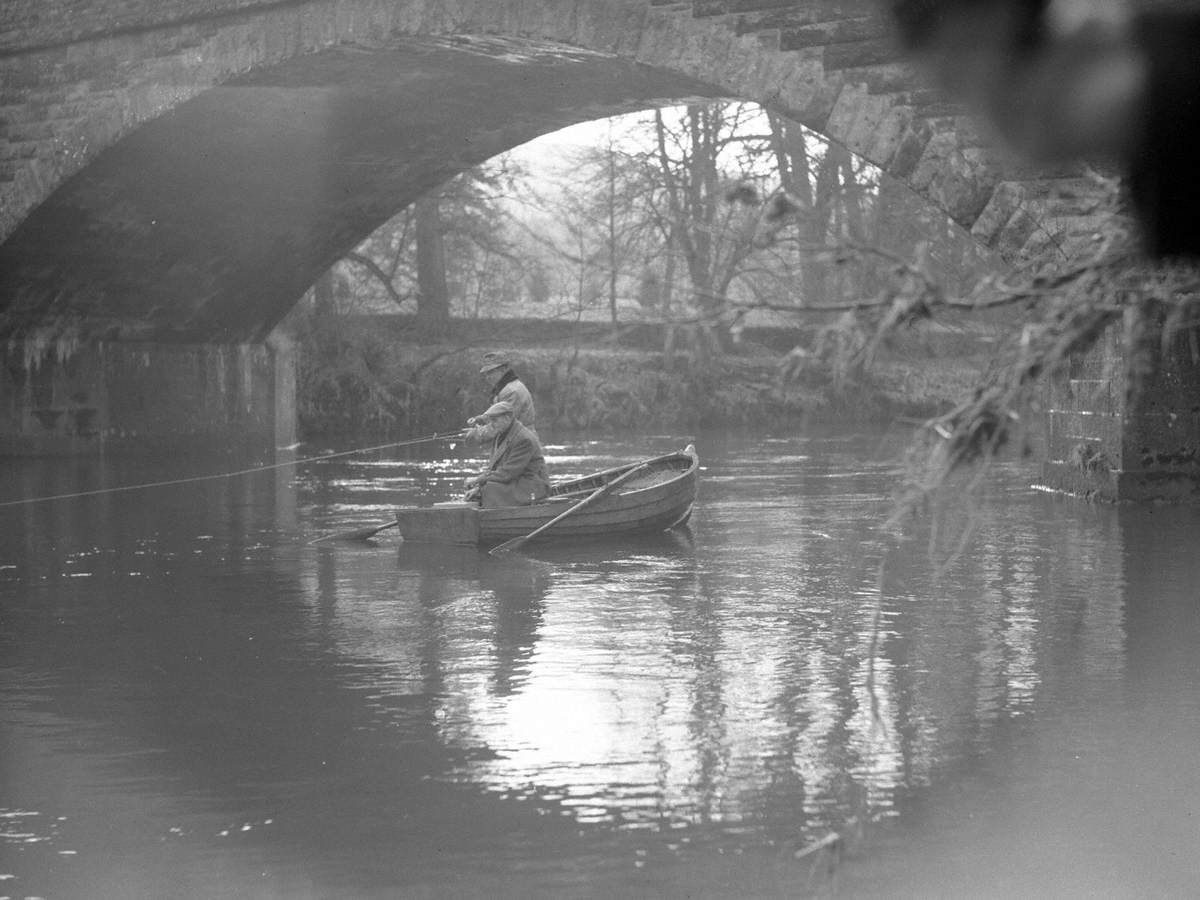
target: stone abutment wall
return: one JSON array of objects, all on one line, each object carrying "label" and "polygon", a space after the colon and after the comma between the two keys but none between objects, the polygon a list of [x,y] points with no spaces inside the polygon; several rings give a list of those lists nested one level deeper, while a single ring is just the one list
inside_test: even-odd
[{"label": "stone abutment wall", "polygon": [[1053,383],[1048,395],[1046,413],[1047,433],[1042,483],[1050,489],[1101,501],[1133,501],[1200,502],[1200,330],[1191,327],[1173,336],[1161,349],[1156,368],[1132,385],[1126,373],[1124,354],[1117,328],[1111,328],[1089,353],[1074,360],[1071,370]]},{"label": "stone abutment wall", "polygon": [[274,340],[256,344],[158,344],[102,343],[27,356],[25,346],[11,346],[0,355],[0,456],[101,455],[107,453],[268,453],[296,442],[294,352],[287,342]]}]

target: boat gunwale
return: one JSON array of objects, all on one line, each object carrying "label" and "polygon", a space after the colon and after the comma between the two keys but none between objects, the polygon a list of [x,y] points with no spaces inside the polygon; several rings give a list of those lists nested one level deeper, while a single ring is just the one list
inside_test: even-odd
[{"label": "boat gunwale", "polygon": [[[687,467],[679,470],[671,478],[640,487],[634,486],[627,490],[618,490],[609,496],[618,497],[629,497],[641,492],[673,485],[682,479],[696,472],[699,466],[699,457],[694,451],[690,453],[685,449],[658,457],[652,457],[560,482],[554,487],[602,479],[596,488],[602,487],[615,477],[645,464],[656,463],[655,469],[665,468],[670,463],[678,459],[688,459]],[[552,505],[565,501],[583,499],[569,494],[552,494],[529,505],[529,508]]]},{"label": "boat gunwale", "polygon": [[[631,486],[629,490],[617,490],[562,523],[546,539],[594,536],[607,533],[632,534],[641,531],[667,530],[676,521],[685,520],[695,502],[699,457],[690,443],[686,448],[565,480],[558,485],[588,484],[588,488],[566,495],[551,495],[534,503],[520,506],[483,508],[453,501],[420,507],[399,507],[396,511],[398,521],[408,514],[427,515],[441,506],[449,516],[454,510],[471,516],[475,538],[469,542],[485,545],[523,534],[572,509],[595,491],[623,473],[648,465],[650,472],[667,470],[671,477],[642,486]],[[422,540],[418,534],[405,534],[402,527],[402,537],[407,540]]]}]

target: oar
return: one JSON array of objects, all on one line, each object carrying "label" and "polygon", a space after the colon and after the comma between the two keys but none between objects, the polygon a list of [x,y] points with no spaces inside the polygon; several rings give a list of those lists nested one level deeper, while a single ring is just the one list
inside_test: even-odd
[{"label": "oar", "polygon": [[512,550],[522,545],[534,537],[544,532],[574,513],[586,507],[605,496],[618,486],[647,467],[652,461],[648,460],[637,465],[605,484],[583,499],[555,517],[527,534],[507,541],[491,549],[490,554],[504,553]]},{"label": "oar", "polygon": [[327,535],[317,538],[309,543],[315,543],[330,540],[356,540],[361,541],[366,540],[385,530],[397,526],[401,521],[397,519],[382,525]]}]

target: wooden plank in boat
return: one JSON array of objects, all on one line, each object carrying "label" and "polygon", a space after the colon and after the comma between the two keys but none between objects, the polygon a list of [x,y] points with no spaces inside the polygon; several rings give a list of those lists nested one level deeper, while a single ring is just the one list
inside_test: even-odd
[{"label": "wooden plank in boat", "polygon": [[479,508],[477,504],[458,501],[438,503],[431,507],[410,507],[397,510],[400,532],[405,540],[458,543],[477,543],[479,539]]}]

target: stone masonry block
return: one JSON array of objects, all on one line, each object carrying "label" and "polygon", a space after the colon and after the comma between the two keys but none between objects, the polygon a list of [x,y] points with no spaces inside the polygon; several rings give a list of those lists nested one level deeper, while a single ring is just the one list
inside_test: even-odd
[{"label": "stone masonry block", "polygon": [[909,181],[913,186],[927,193],[931,187],[940,183],[947,172],[959,164],[957,159],[959,147],[957,137],[954,133],[941,130],[937,123],[932,123],[933,133],[923,149],[921,159],[911,174]]},{"label": "stone masonry block", "polygon": [[1070,379],[1067,398],[1075,410],[1089,410],[1096,413],[1111,415],[1122,415],[1124,405],[1123,398],[1114,394],[1112,380],[1105,378],[1097,379]]},{"label": "stone masonry block", "polygon": [[892,176],[907,183],[920,162],[926,147],[933,135],[933,128],[926,120],[910,118],[898,142],[891,163],[886,170]]},{"label": "stone masonry block", "polygon": [[848,149],[880,165],[885,165],[892,160],[899,146],[907,121],[905,111],[896,109],[887,98],[870,94],[863,84],[848,84],[843,87],[827,124],[828,134],[843,143]]},{"label": "stone masonry block", "polygon": [[694,16],[700,17],[718,16],[722,15],[771,11],[796,7],[794,0],[694,0]]},{"label": "stone masonry block", "polygon": [[858,70],[866,67],[883,66],[895,63],[902,58],[902,54],[891,38],[881,38],[842,42],[831,44],[824,48],[824,58],[827,69],[832,73],[842,72],[846,70]]},{"label": "stone masonry block", "polygon": [[788,50],[810,47],[828,47],[833,45],[877,40],[886,37],[889,33],[883,20],[877,17],[861,17],[857,18],[840,19],[782,30],[781,39],[781,49]]}]

